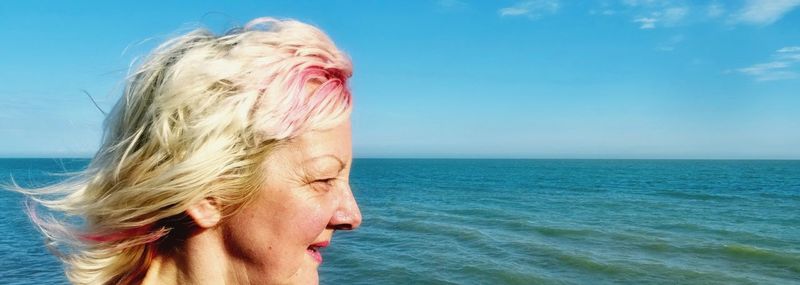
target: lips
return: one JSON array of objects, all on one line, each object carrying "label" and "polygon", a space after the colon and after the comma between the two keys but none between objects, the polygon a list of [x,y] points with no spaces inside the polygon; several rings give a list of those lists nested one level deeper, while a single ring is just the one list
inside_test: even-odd
[{"label": "lips", "polygon": [[323,242],[318,242],[310,245],[307,249],[307,252],[316,262],[322,264],[323,260],[321,253],[321,249],[326,247],[329,246],[330,242],[328,241],[321,241]]}]

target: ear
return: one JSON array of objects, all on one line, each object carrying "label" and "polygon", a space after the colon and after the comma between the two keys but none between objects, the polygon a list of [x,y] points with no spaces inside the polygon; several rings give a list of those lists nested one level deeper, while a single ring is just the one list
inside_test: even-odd
[{"label": "ear", "polygon": [[220,207],[218,202],[213,198],[205,198],[190,206],[186,211],[187,215],[191,217],[197,226],[204,228],[210,228],[216,226],[220,221],[222,216]]}]

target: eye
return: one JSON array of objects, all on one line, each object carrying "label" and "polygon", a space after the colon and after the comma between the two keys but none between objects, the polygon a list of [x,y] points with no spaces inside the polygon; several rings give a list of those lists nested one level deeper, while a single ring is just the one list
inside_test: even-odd
[{"label": "eye", "polygon": [[328,178],[324,179],[320,179],[313,181],[316,183],[324,183],[330,185],[331,187],[336,179],[337,178]]},{"label": "eye", "polygon": [[322,190],[328,190],[335,185],[336,178],[327,178],[325,179],[319,179],[312,181],[312,185],[315,189]]}]

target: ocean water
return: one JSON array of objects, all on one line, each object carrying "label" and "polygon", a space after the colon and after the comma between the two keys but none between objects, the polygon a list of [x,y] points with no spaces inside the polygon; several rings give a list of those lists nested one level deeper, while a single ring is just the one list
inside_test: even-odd
[{"label": "ocean water", "polygon": [[[326,249],[320,278],[323,284],[800,284],[800,161],[652,160],[462,160],[356,159],[350,181],[364,217],[362,227],[355,231],[336,233],[330,248]],[[59,265],[43,246],[40,238],[22,213],[22,196],[4,190],[0,195],[0,259],[0,284],[57,284],[65,282]],[[87,160],[21,159],[0,159],[0,174],[4,181],[10,173],[22,185],[48,183],[62,178],[45,174],[81,169]]]}]

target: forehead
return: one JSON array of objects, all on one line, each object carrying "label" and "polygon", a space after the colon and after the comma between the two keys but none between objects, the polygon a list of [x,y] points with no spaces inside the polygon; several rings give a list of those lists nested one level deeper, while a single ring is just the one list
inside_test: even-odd
[{"label": "forehead", "polygon": [[352,151],[351,126],[349,119],[332,128],[321,130],[314,130],[308,131],[289,141],[290,148],[296,151],[296,155],[301,156],[297,158],[306,159],[328,155],[333,155],[341,160],[346,161],[350,159]]}]

